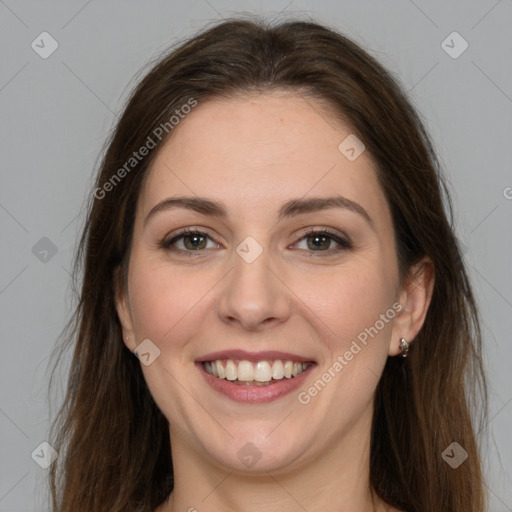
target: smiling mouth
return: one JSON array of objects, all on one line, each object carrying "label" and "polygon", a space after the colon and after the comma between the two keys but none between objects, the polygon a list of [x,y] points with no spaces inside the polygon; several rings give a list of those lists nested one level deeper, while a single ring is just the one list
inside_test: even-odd
[{"label": "smiling mouth", "polygon": [[285,379],[291,379],[303,373],[314,362],[296,362],[289,360],[265,360],[254,362],[244,360],[221,359],[213,361],[206,361],[202,363],[205,372],[219,379],[224,379],[241,386],[266,386],[274,384]]}]

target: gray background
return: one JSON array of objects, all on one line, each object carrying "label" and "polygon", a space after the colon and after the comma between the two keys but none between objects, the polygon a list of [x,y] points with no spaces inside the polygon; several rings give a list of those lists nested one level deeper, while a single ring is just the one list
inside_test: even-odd
[{"label": "gray background", "polygon": [[[482,312],[491,398],[485,461],[492,511],[512,511],[512,445],[509,435],[512,422],[512,395],[509,362],[511,358],[512,276],[511,270],[512,163],[512,0],[451,1],[395,0],[389,2],[352,0],[315,2],[282,0],[236,3],[231,0],[192,0],[188,3],[163,1],[30,1],[0,0],[0,32],[2,63],[0,74],[1,158],[0,223],[2,231],[0,281],[1,332],[0,393],[0,512],[46,510],[43,484],[47,474],[30,455],[47,438],[50,412],[47,396],[49,356],[71,309],[70,269],[75,243],[83,221],[82,209],[102,145],[141,67],[171,44],[210,22],[240,11],[264,14],[266,18],[307,15],[331,24],[359,42],[400,78],[427,123],[450,181],[456,209],[457,234],[466,248],[465,253]],[[440,44],[455,30],[470,44],[467,50],[455,59],[448,55]],[[46,30],[60,45],[50,57],[43,59],[30,45]],[[460,40],[448,41],[454,52],[462,48]],[[46,39],[44,52],[51,47]]]}]

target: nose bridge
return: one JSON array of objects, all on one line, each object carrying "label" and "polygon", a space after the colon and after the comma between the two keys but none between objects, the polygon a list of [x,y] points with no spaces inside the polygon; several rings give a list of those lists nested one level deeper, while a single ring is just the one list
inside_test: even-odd
[{"label": "nose bridge", "polygon": [[288,318],[290,311],[290,302],[286,289],[270,268],[273,262],[269,249],[260,245],[253,237],[248,237],[238,245],[233,256],[233,268],[227,277],[219,303],[219,315],[224,322],[237,323],[249,330],[256,330],[264,324],[280,323]]}]

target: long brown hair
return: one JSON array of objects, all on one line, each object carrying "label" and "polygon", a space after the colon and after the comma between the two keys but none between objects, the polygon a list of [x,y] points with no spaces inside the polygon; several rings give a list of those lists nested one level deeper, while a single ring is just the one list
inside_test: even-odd
[{"label": "long brown hair", "polygon": [[[291,90],[327,105],[331,115],[345,121],[363,142],[378,168],[378,177],[392,213],[401,276],[426,254],[435,265],[435,287],[426,320],[406,359],[389,357],[377,388],[371,439],[370,481],[373,491],[389,504],[409,512],[482,512],[486,504],[476,431],[485,419],[487,398],[481,351],[481,333],[476,305],[451,221],[451,204],[433,146],[417,113],[392,75],[348,37],[312,21],[289,21],[274,25],[258,19],[237,18],[225,21],[206,29],[160,58],[131,94],[104,152],[74,268],[82,286],[76,310],[67,330],[65,347],[74,347],[65,401],[54,424],[52,443],[61,455],[51,468],[50,481],[53,509],[60,512],[90,512],[153,511],[174,489],[168,425],[149,392],[138,361],[124,345],[114,303],[117,286],[124,286],[134,221],[135,207],[143,179],[161,144],[173,134],[170,119],[183,105],[255,91]],[[442,452],[455,441],[470,455],[456,470],[444,461]],[[134,152],[147,145],[150,136],[155,145],[144,158],[131,161]],[[155,135],[156,128],[167,126],[161,139]],[[120,269],[121,282],[116,282],[116,268]]]}]

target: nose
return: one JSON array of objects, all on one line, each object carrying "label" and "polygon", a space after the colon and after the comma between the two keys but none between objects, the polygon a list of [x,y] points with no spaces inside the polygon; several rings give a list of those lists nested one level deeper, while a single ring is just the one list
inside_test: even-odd
[{"label": "nose", "polygon": [[222,322],[250,331],[260,331],[272,326],[276,326],[284,322],[290,317],[291,309],[291,293],[275,270],[271,269],[269,265],[268,251],[264,250],[262,254],[254,261],[249,263],[237,254],[234,254],[234,268],[229,272],[224,281],[218,306],[218,313]]}]

